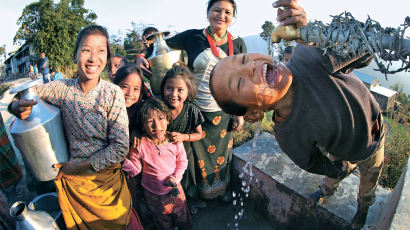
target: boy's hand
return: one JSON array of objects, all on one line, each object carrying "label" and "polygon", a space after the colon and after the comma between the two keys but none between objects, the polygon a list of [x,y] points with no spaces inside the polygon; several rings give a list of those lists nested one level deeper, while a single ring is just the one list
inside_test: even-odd
[{"label": "boy's hand", "polygon": [[175,177],[171,175],[171,176],[168,177],[164,183],[165,186],[173,187],[176,188],[177,186],[176,179]]},{"label": "boy's hand", "polygon": [[20,119],[24,120],[25,119],[31,114],[32,108],[33,106],[37,104],[37,101],[31,100],[21,100],[13,102],[12,103],[10,106],[10,109],[13,115],[14,115]]},{"label": "boy's hand", "polygon": [[[305,26],[307,23],[307,17],[306,13],[302,7],[298,5],[298,4],[297,0],[278,0],[272,4],[274,8],[278,8],[277,15],[277,21],[281,23],[280,24],[284,26],[289,25],[294,25],[297,27]],[[285,7],[285,9],[282,9],[278,7]]]}]

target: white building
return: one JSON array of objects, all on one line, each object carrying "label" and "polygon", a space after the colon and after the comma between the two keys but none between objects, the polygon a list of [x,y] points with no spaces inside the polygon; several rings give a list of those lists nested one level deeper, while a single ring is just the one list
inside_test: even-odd
[{"label": "white building", "polygon": [[26,43],[22,46],[12,55],[8,58],[7,59],[6,58],[4,71],[6,75],[11,75],[11,74],[15,75],[22,74],[26,73],[30,71],[30,64],[34,64],[37,59],[36,60],[35,53],[33,43],[29,42],[31,43]]}]

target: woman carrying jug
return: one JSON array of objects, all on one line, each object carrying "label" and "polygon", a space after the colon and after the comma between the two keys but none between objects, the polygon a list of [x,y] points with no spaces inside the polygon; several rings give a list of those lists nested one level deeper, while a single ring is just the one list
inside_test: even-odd
[{"label": "woman carrying jug", "polygon": [[[224,57],[246,52],[246,46],[244,42],[241,38],[234,36],[227,30],[237,12],[236,3],[234,0],[209,0],[206,12],[210,25],[203,29],[193,29],[185,31],[166,40],[168,46],[174,49],[185,50],[188,56],[188,67],[193,71],[198,89],[198,93],[194,101],[201,111],[205,121],[202,125],[204,138],[191,144],[193,149],[197,175],[191,175],[191,186],[184,188],[188,197],[195,198],[197,191],[202,199],[213,199],[222,196],[224,200],[229,201],[231,192],[229,192],[230,174],[229,170],[232,157],[232,148],[233,142],[231,131],[240,129],[243,123],[242,117],[232,117],[226,114],[218,107],[211,94],[209,88],[209,75],[215,64]],[[148,63],[145,59],[141,58],[136,62],[142,67],[148,67]],[[200,202],[198,207],[204,206],[204,202]]]},{"label": "woman carrying jug", "polygon": [[[78,35],[74,51],[73,59],[78,68],[77,78],[54,81],[44,85],[38,86],[37,91],[41,99],[60,108],[61,109],[66,136],[69,142],[70,160],[54,166],[61,167],[60,173],[55,180],[59,203],[63,214],[67,229],[142,229],[132,209],[130,192],[127,187],[125,177],[121,170],[121,163],[128,152],[129,145],[128,130],[128,119],[123,94],[119,87],[100,78],[101,73],[110,61],[109,36],[105,28],[94,25],[83,28]],[[12,113],[22,119],[26,119],[37,102],[30,100],[21,100],[12,102],[9,107]]]}]

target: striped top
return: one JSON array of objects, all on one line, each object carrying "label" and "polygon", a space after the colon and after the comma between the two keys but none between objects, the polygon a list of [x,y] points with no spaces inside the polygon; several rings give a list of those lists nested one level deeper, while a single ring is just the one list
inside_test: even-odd
[{"label": "striped top", "polygon": [[93,168],[97,171],[104,169],[115,163],[123,161],[128,152],[129,145],[128,128],[128,120],[124,98],[123,94],[119,87],[101,79],[94,89],[84,93],[81,89],[77,78],[72,79],[67,79],[57,80],[37,87],[39,97],[46,102],[61,108],[65,132],[68,142],[70,154],[70,161],[78,162],[89,158]]}]

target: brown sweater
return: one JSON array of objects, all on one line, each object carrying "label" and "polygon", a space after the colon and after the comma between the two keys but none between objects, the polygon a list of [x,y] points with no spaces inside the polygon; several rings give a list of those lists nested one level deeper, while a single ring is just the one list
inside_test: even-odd
[{"label": "brown sweater", "polygon": [[333,178],[339,178],[346,175],[346,169],[341,162],[332,162],[318,149],[318,145],[323,146],[327,152],[346,161],[356,161],[363,160],[372,155],[378,145],[379,137],[373,138],[372,133],[372,128],[380,113],[378,104],[361,80],[352,74],[348,74],[352,69],[367,65],[371,60],[370,55],[364,55],[353,58],[344,58],[333,56],[328,52],[324,56],[322,50],[307,46],[299,45],[294,49],[292,57],[288,65],[293,74],[293,80],[292,87],[294,91],[292,102],[292,110],[286,120],[280,123],[276,122],[274,129],[276,138],[282,150],[300,167],[312,173],[326,175]]}]

